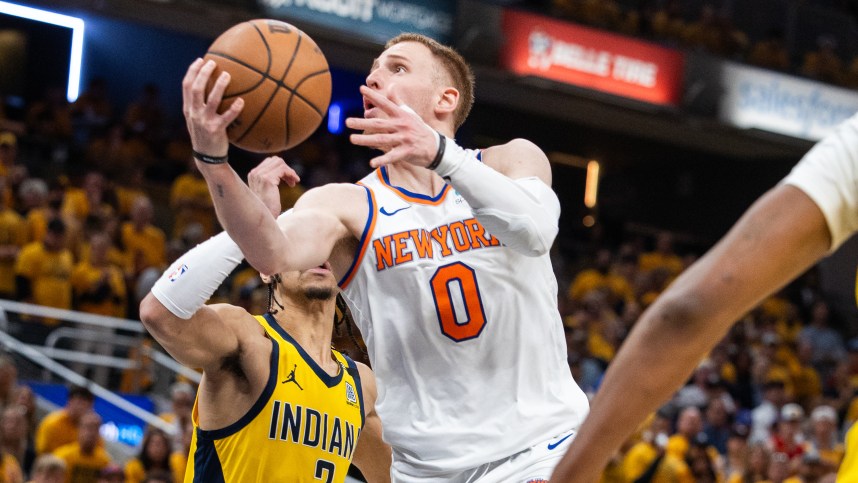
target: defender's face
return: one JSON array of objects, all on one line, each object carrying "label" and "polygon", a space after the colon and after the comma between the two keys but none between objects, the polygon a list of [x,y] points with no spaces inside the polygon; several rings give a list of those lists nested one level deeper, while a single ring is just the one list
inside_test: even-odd
[{"label": "defender's face", "polygon": [[324,264],[304,271],[285,272],[281,274],[282,290],[287,293],[302,294],[308,298],[319,299],[325,299],[330,298],[336,295],[338,291],[338,286],[337,281],[333,273],[329,262],[325,262]]},{"label": "defender's face", "polygon": [[[441,67],[432,54],[428,47],[417,42],[406,41],[393,45],[382,53],[374,62],[366,81],[366,85],[389,98],[397,99],[400,104],[406,104],[425,120],[431,113],[436,94],[441,91],[435,80],[441,76],[439,71]],[[364,97],[364,118],[385,117],[384,113]]]}]

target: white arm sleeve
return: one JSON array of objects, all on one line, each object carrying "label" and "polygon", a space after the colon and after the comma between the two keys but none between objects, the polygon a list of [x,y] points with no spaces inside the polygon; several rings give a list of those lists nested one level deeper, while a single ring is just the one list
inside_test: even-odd
[{"label": "white arm sleeve", "polygon": [[474,150],[465,150],[447,137],[444,158],[435,171],[447,180],[469,203],[477,220],[486,228],[487,232],[495,236],[505,245],[528,256],[540,256],[549,251],[558,232],[558,223],[560,212],[560,203],[554,191],[536,176],[513,180],[479,161]]},{"label": "white arm sleeve", "polygon": [[[154,284],[151,290],[152,294],[162,305],[179,318],[187,320],[204,305],[221,284],[240,263],[244,257],[239,247],[224,231],[195,247],[177,259]],[[291,209],[280,215],[280,219],[287,215]]]},{"label": "white arm sleeve", "polygon": [[853,234],[858,230],[858,114],[843,123],[811,149],[784,179],[783,183],[795,186],[808,195],[820,209],[824,215],[830,231],[832,243],[830,250],[834,251]]}]

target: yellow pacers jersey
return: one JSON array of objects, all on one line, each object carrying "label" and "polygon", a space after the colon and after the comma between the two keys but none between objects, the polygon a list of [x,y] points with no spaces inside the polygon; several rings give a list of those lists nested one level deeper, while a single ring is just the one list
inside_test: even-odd
[{"label": "yellow pacers jersey", "polygon": [[196,403],[193,412],[194,431],[184,483],[211,483],[344,482],[364,420],[364,410],[361,398],[361,384],[356,365],[352,360],[336,351],[331,352],[342,368],[337,376],[331,376],[324,372],[276,321],[270,314],[256,317],[272,340],[271,371],[268,382],[259,399],[247,413],[232,425],[218,430],[204,430],[200,429]]}]

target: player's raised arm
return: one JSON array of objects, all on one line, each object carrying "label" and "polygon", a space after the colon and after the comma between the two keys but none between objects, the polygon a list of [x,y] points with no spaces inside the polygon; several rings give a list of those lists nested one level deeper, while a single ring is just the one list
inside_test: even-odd
[{"label": "player's raised arm", "polygon": [[221,233],[194,248],[182,256],[167,269],[141,303],[140,318],[147,330],[177,361],[189,367],[209,369],[219,364],[223,356],[237,350],[241,333],[236,324],[225,322],[246,317],[253,323],[253,318],[242,309],[225,305],[204,306],[206,302],[222,282],[242,260],[241,250],[225,233]]},{"label": "player's raised arm", "polygon": [[755,202],[721,241],[677,279],[641,317],[608,369],[603,382],[592,404],[592,410],[553,477],[552,482],[596,482],[609,458],[644,417],[675,392],[700,360],[721,340],[732,324],[764,298],[788,283],[858,231],[858,116],[853,116],[813,148],[781,183]]},{"label": "player's raised arm", "polygon": [[[367,86],[361,86],[361,92],[368,103],[384,112],[384,118],[349,118],[346,123],[350,128],[365,131],[351,136],[352,143],[382,150],[384,154],[372,160],[373,167],[402,161],[433,170],[454,187],[473,206],[474,215],[492,235],[496,236],[506,245],[527,255],[536,256],[548,253],[557,234],[560,205],[556,195],[551,189],[551,173],[549,161],[543,152],[531,142],[519,139],[480,152],[462,148],[452,139],[453,127],[442,123],[435,127],[428,124],[409,108]],[[459,95],[453,88],[444,92],[450,97],[449,111],[455,110]]]},{"label": "player's raised arm", "polygon": [[[321,198],[329,203],[316,207],[304,202],[301,210],[296,210],[296,217],[279,226],[264,202],[239,177],[226,161],[229,144],[226,128],[240,112],[243,103],[238,98],[222,115],[216,112],[230,75],[224,72],[220,75],[206,99],[205,87],[215,68],[215,62],[198,59],[189,68],[183,81],[183,110],[191,137],[196,163],[207,182],[219,221],[241,249],[250,264],[263,273],[270,274],[305,269],[322,264],[329,258],[331,249],[337,240],[348,236],[348,230],[337,214],[327,210],[328,206],[339,207],[350,201],[348,188],[344,200],[337,196],[337,190]],[[279,158],[269,158],[263,162],[265,168],[260,175],[267,178],[269,191],[276,191],[277,183],[282,180],[293,186],[298,180],[297,174]],[[359,203],[363,194],[356,187],[355,198]]]}]

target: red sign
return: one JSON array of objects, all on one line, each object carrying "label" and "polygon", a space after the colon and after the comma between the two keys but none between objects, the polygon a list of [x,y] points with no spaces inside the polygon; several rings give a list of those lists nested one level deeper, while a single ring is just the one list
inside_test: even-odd
[{"label": "red sign", "polygon": [[652,103],[675,105],[679,103],[682,90],[683,57],[680,52],[598,30],[587,28],[537,15],[505,10],[503,20],[503,31],[506,37],[502,61],[504,67],[519,75],[532,75]]}]

